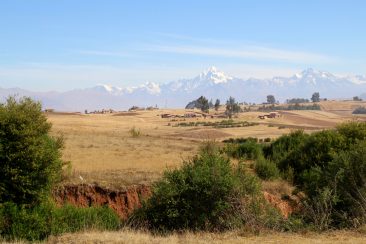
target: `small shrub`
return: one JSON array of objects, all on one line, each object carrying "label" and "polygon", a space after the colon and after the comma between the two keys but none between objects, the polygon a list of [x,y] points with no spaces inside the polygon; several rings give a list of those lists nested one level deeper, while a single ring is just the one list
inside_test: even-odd
[{"label": "small shrub", "polygon": [[51,234],[50,227],[49,217],[48,216],[52,215],[52,208],[48,205],[37,206],[33,208],[28,208],[24,205],[19,206],[13,203],[5,203],[0,206],[0,236],[1,236],[9,240],[21,239],[25,239],[31,241],[40,240],[44,239]]},{"label": "small shrub", "polygon": [[260,184],[256,178],[245,173],[241,164],[237,168],[233,168],[229,160],[225,156],[211,150],[205,150],[191,160],[184,162],[182,168],[165,172],[163,178],[154,185],[152,197],[145,202],[142,208],[136,211],[128,222],[133,226],[142,226],[151,230],[163,232],[177,230],[215,230],[217,231],[234,228],[244,224],[255,225],[264,225],[267,214],[267,210],[262,207],[266,205],[260,192]]},{"label": "small shrub", "polygon": [[304,143],[307,138],[307,133],[306,135],[303,131],[299,131],[301,130],[290,133],[291,134],[281,136],[269,145],[264,147],[263,150],[265,157],[269,159],[275,163],[277,165],[281,166],[282,170],[287,170],[285,169],[287,165],[283,165],[284,161],[291,152],[295,150]]},{"label": "small shrub", "polygon": [[352,113],[353,114],[366,114],[366,108],[364,107],[359,107],[355,109]]},{"label": "small shrub", "polygon": [[43,203],[34,207],[30,207],[23,205],[17,205],[13,203],[7,203],[0,205],[0,236],[1,236],[9,240],[24,239],[31,241],[46,239],[50,235],[58,235],[64,233],[91,230],[115,230],[119,228],[120,224],[119,218],[114,211],[106,207],[99,207],[79,208],[69,205],[64,206],[59,208],[51,203]]},{"label": "small shrub", "polygon": [[327,188],[318,191],[318,193],[310,198],[304,201],[303,202],[305,217],[308,218],[316,229],[321,231],[326,230],[331,226],[332,222],[332,217],[334,209],[334,205],[336,201],[336,196],[333,191]]},{"label": "small shrub", "polygon": [[339,153],[329,165],[327,171],[323,173],[322,178],[323,185],[333,187],[336,194],[337,200],[336,204],[333,206],[336,212],[333,216],[336,225],[357,227],[366,223],[366,184],[365,186],[366,178],[366,141],[362,141],[354,145],[352,149]]},{"label": "small shrub", "polygon": [[247,140],[246,142],[238,144],[235,144],[227,145],[226,149],[226,153],[230,156],[235,157],[233,158],[243,159],[254,160],[262,156],[262,154],[263,154],[261,145],[256,142],[251,140]]},{"label": "small shrub", "polygon": [[51,230],[51,235],[58,235],[64,233],[76,232],[80,231],[91,230],[115,230],[119,228],[120,224],[119,218],[113,210],[108,207],[98,207],[78,208],[70,205],[66,205],[60,208],[54,208],[53,212]]},{"label": "small shrub", "polygon": [[135,138],[140,136],[141,134],[141,133],[140,129],[135,128],[137,127],[133,127],[129,130],[129,134],[133,137]]},{"label": "small shrub", "polygon": [[280,173],[275,163],[265,159],[264,157],[260,157],[260,158],[256,160],[254,167],[256,173],[261,179],[266,180],[273,180],[279,178]]}]

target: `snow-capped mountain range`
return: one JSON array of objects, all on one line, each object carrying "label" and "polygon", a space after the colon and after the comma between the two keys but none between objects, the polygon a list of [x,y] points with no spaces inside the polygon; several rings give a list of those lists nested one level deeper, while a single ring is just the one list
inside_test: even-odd
[{"label": "snow-capped mountain range", "polygon": [[20,96],[29,96],[42,101],[44,108],[52,108],[62,111],[79,111],[109,108],[120,110],[126,109],[134,105],[139,106],[154,106],[175,108],[176,107],[183,107],[189,102],[203,95],[210,99],[219,99],[224,103],[229,96],[233,96],[238,102],[262,102],[266,100],[266,96],[270,94],[274,95],[277,100],[284,101],[290,98],[310,98],[314,92],[319,92],[322,98],[350,98],[361,94],[366,93],[366,76],[359,75],[342,77],[334,75],[328,72],[318,71],[310,68],[303,71],[290,77],[274,77],[271,79],[254,79],[256,78],[242,79],[226,75],[224,72],[218,71],[214,66],[192,79],[183,79],[161,84],[149,82],[139,86],[122,88],[101,84],[91,88],[73,90],[65,92],[33,92],[17,88],[9,88],[11,89],[0,88],[0,99],[2,100],[10,95],[17,94]]}]

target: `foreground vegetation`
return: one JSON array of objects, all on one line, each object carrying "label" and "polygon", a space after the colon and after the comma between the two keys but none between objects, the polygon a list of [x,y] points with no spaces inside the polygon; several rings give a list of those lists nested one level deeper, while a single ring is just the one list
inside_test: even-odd
[{"label": "foreground vegetation", "polygon": [[78,208],[70,205],[66,205],[62,207],[57,207],[51,202],[48,203],[44,202],[39,205],[32,207],[30,207],[13,203],[3,203],[0,208],[0,236],[8,240],[24,239],[32,241],[44,239],[51,235],[59,235],[65,233],[70,233],[91,230],[117,230],[120,228],[121,222],[119,218],[112,209],[105,207],[100,207]]},{"label": "foreground vegetation", "polygon": [[266,203],[261,193],[260,183],[256,177],[247,173],[242,164],[233,167],[229,159],[218,151],[215,144],[208,143],[195,158],[189,161],[184,162],[182,168],[165,172],[163,178],[154,185],[152,197],[131,217],[130,222],[132,226],[160,232],[183,230],[191,230],[220,231],[237,228],[247,225],[249,227],[276,228],[282,218],[278,212]]},{"label": "foreground vegetation", "polygon": [[296,191],[305,194],[302,198],[303,210],[302,217],[305,222],[320,230],[332,228],[354,228],[366,224],[366,128],[366,123],[350,122],[339,126],[335,129],[325,130],[308,135],[301,131],[296,131],[286,135],[282,136],[270,144],[259,144],[252,140],[241,143],[231,143],[225,148],[232,156],[255,160],[255,170],[260,177],[267,180],[280,177],[288,181],[296,186]]},{"label": "foreground vegetation", "polygon": [[34,240],[41,240],[51,235],[56,235],[64,233],[91,229],[108,230],[114,230],[119,227],[120,221],[116,214],[109,208],[93,207],[84,209],[71,206],[56,207],[50,198],[50,193],[52,188],[60,179],[62,172],[62,168],[65,164],[61,159],[62,139],[49,136],[51,126],[41,111],[41,105],[27,98],[17,100],[12,96],[4,104],[0,104],[0,160],[1,164],[0,171],[0,236],[9,240],[19,239]]}]

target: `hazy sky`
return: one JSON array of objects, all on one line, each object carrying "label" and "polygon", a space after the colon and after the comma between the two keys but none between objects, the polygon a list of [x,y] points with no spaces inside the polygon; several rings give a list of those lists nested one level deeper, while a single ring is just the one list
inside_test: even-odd
[{"label": "hazy sky", "polygon": [[233,76],[244,78],[251,77],[270,77],[274,75],[289,75],[309,67],[339,74],[366,74],[366,1],[309,0],[297,1],[261,1],[199,0],[169,1],[147,0],[143,1],[79,0],[22,0],[0,0],[0,88],[19,87],[38,91],[53,90],[63,90],[88,87],[103,83],[119,86],[132,86],[149,81],[162,82],[191,77],[213,65]]}]

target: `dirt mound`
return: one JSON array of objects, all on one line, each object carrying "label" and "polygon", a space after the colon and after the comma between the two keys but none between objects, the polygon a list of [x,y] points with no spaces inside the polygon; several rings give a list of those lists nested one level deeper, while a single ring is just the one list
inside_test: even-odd
[{"label": "dirt mound", "polygon": [[196,139],[202,139],[209,140],[226,137],[232,136],[231,134],[223,132],[219,130],[213,129],[209,130],[192,130],[184,132],[177,134],[174,135],[174,137],[184,137]]},{"label": "dirt mound", "polygon": [[113,190],[100,187],[100,186],[88,184],[84,184],[80,185],[68,185],[57,188],[53,191],[53,197],[57,204],[61,205],[68,203],[78,207],[103,206],[107,206],[113,209],[118,214],[121,219],[127,219],[134,209],[141,207],[141,202],[151,196],[151,188],[144,185],[133,186],[129,187],[124,190]]},{"label": "dirt mound", "polygon": [[298,203],[293,202],[295,201],[288,200],[284,200],[274,195],[267,192],[263,192],[264,197],[267,202],[279,210],[283,217],[287,219],[289,216],[290,215],[298,210]]}]

